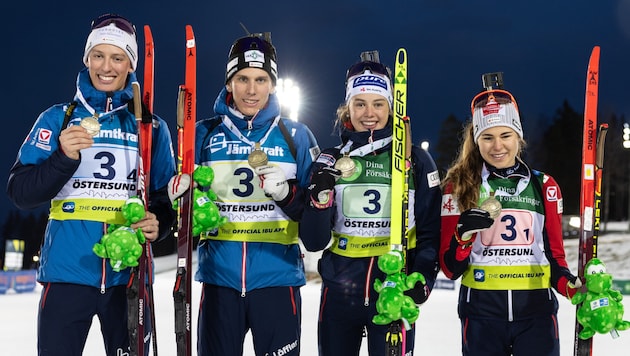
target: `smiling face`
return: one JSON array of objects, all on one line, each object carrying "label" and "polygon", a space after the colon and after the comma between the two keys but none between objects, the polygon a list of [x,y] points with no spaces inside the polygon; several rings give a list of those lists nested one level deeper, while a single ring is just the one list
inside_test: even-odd
[{"label": "smiling face", "polygon": [[376,130],[384,128],[388,121],[390,110],[389,103],[386,98],[380,95],[371,93],[361,94],[353,96],[348,105],[349,108],[350,120],[355,130],[361,132],[361,131]]},{"label": "smiling face", "polygon": [[516,162],[516,157],[520,150],[520,138],[514,130],[506,126],[496,126],[484,130],[480,135],[477,142],[481,156],[487,163],[497,168],[506,168],[514,166]]},{"label": "smiling face", "polygon": [[89,70],[89,74],[92,84],[97,90],[106,92],[122,90],[125,86],[128,75],[133,71],[131,62],[124,50],[116,46],[108,44],[99,44],[90,50],[87,59],[87,66]]},{"label": "smiling face", "polygon": [[237,110],[246,116],[254,116],[257,112],[265,107],[271,94],[275,88],[269,74],[264,70],[257,68],[245,68],[238,71],[230,80],[226,85],[227,91],[232,93],[234,103]]}]

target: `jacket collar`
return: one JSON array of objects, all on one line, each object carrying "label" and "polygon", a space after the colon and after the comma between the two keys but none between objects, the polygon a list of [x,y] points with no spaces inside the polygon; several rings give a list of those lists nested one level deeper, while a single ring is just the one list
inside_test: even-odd
[{"label": "jacket collar", "polygon": [[[77,100],[79,96],[82,96],[89,105],[98,112],[102,112],[106,111],[108,93],[96,89],[91,82],[89,75],[88,68],[85,68],[78,73],[76,84],[77,90],[77,94],[75,94],[75,100]],[[115,109],[126,104],[133,99],[133,91],[131,83],[137,81],[135,72],[129,74],[125,88],[121,90],[109,93],[112,99],[112,109]]]},{"label": "jacket collar", "polygon": [[[351,150],[355,148],[363,146],[375,141],[392,136],[392,128],[389,122],[387,126],[382,129],[371,131],[365,131],[359,132],[351,130],[344,128],[341,133],[341,139],[344,144],[351,140],[352,142]],[[379,153],[384,151],[390,149],[391,143],[378,150],[374,153]]]},{"label": "jacket collar", "polygon": [[514,178],[526,178],[530,176],[530,172],[529,168],[521,159],[517,157],[515,165],[505,168],[497,168],[491,165],[484,161],[484,164],[489,171],[490,175],[489,179],[497,178],[501,179]]},{"label": "jacket collar", "polygon": [[267,105],[252,118],[244,115],[233,107],[233,101],[230,94],[224,86],[214,103],[214,110],[216,114],[228,116],[234,124],[236,126],[240,129],[248,129],[248,121],[251,121],[251,129],[260,129],[269,127],[277,116],[280,115],[280,106],[276,94],[270,94]]}]

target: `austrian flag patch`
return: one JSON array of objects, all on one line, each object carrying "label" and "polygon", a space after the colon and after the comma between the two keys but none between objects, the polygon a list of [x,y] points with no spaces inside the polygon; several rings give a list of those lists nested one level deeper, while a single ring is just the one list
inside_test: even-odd
[{"label": "austrian flag patch", "polygon": [[552,202],[554,202],[558,200],[558,194],[557,187],[553,186],[549,187],[548,187],[546,191],[546,197],[547,201]]}]

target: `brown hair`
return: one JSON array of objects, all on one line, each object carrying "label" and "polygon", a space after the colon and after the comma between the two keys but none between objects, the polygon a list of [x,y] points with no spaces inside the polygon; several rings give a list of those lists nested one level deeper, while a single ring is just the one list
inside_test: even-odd
[{"label": "brown hair", "polygon": [[463,141],[460,147],[457,158],[447,172],[443,183],[443,187],[450,183],[453,189],[452,192],[457,198],[459,209],[463,211],[476,206],[479,198],[479,187],[481,183],[481,172],[483,161],[477,145],[474,141],[473,134],[473,126],[472,121],[468,121],[463,130]]}]

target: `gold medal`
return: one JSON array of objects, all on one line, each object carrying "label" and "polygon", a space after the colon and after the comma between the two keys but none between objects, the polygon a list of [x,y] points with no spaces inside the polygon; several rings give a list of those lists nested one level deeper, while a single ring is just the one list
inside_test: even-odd
[{"label": "gold medal", "polygon": [[254,148],[248,156],[248,161],[249,165],[253,168],[255,168],[266,165],[268,162],[268,157],[266,153],[262,151],[260,144],[260,143],[256,142]]},{"label": "gold medal", "polygon": [[350,158],[347,154],[344,154],[344,156],[338,159],[335,164],[334,168],[339,170],[341,173],[342,178],[347,178],[351,176],[355,173],[356,167],[354,160]]},{"label": "gold medal", "polygon": [[501,204],[495,197],[494,199],[494,194],[491,194],[491,196],[481,203],[480,208],[486,211],[490,214],[491,219],[495,219],[500,215],[502,208]]},{"label": "gold medal", "polygon": [[97,136],[99,134],[100,128],[100,124],[96,118],[92,117],[84,117],[80,122],[80,126],[86,129],[89,134],[93,136]]}]

